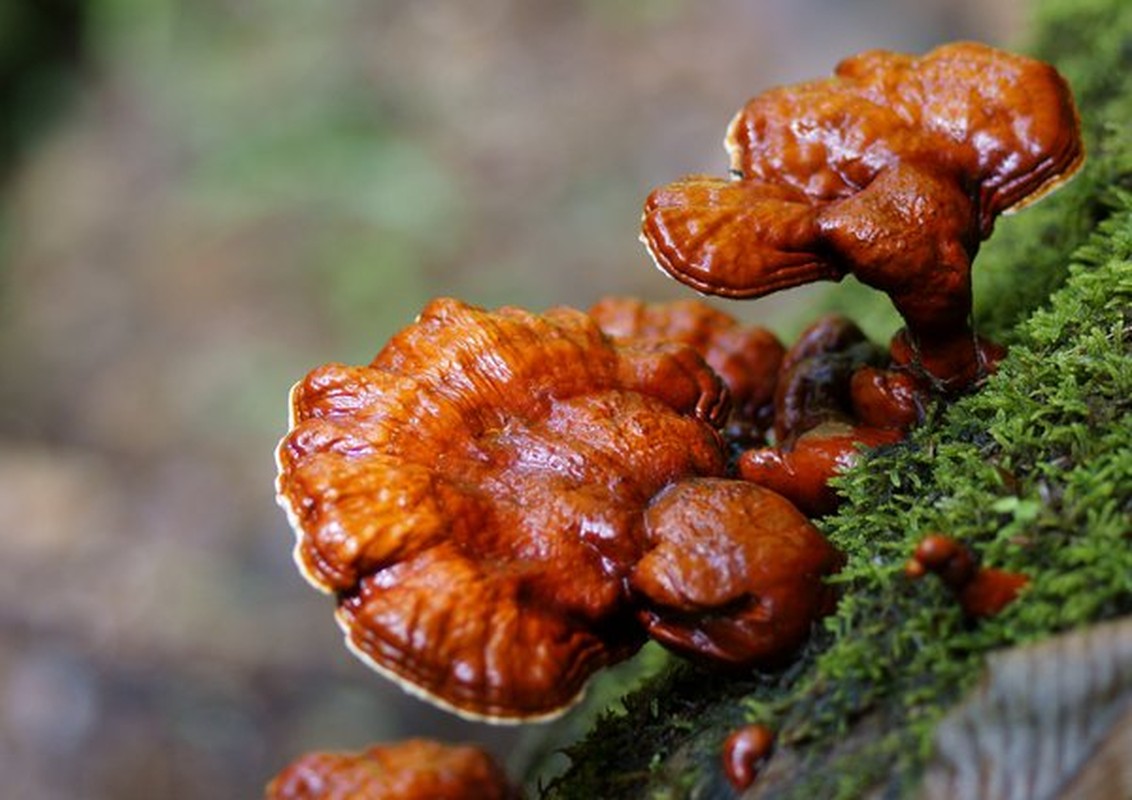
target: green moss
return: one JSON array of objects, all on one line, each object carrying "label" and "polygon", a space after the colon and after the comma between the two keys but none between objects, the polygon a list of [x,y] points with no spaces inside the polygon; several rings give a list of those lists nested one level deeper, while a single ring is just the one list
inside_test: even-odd
[{"label": "green moss", "polygon": [[[824,525],[829,536],[849,554],[849,565],[838,578],[847,595],[829,624],[835,640],[816,660],[805,680],[791,691],[777,720],[785,741],[805,747],[841,733],[848,721],[869,713],[882,713],[896,729],[853,756],[852,771],[857,778],[884,779],[899,787],[912,785],[927,749],[933,722],[971,685],[988,650],[1132,611],[1132,322],[1132,197],[1121,195],[1118,210],[1077,257],[1066,286],[1016,332],[1018,340],[1001,370],[982,392],[953,406],[937,424],[919,430],[907,444],[878,454],[840,483],[852,502]],[[988,562],[1033,577],[1022,599],[995,618],[976,625],[966,624],[952,600],[938,586],[908,583],[899,571],[919,535],[941,529],[971,543]],[[820,747],[809,746],[806,759],[824,764],[799,791],[842,797],[829,782],[844,770],[825,761]],[[903,744],[892,751],[893,736]]]},{"label": "green moss", "polygon": [[[977,264],[980,327],[1011,342],[1010,354],[983,390],[937,413],[904,443],[875,452],[838,482],[848,502],[820,525],[849,557],[837,580],[843,589],[842,603],[786,672],[725,680],[680,664],[625,700],[625,713],[604,718],[585,740],[568,751],[574,767],[545,791],[555,798],[714,796],[723,792],[717,750],[729,728],[749,719],[777,729],[780,758],[791,760],[790,779],[767,778],[774,797],[855,797],[880,784],[897,796],[914,787],[929,753],[933,728],[943,714],[974,683],[988,651],[1132,611],[1132,191],[1132,142],[1118,134],[1132,119],[1132,6],[1109,0],[1053,0],[1039,10],[1035,52],[1057,63],[1075,86],[1091,151],[1089,165],[1079,179],[1047,201],[1004,224]],[[997,617],[972,625],[937,581],[910,582],[902,566],[921,535],[939,529],[970,543],[987,563],[1031,576],[1023,596]],[[841,298],[861,299],[852,289]]]}]

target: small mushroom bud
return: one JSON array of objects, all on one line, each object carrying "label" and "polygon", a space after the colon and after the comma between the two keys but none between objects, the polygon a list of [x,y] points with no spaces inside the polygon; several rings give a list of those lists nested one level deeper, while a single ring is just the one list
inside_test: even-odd
[{"label": "small mushroom bud", "polygon": [[784,356],[775,394],[775,446],[750,449],[739,455],[736,468],[743,478],[781,493],[811,517],[824,515],[836,509],[840,498],[828,484],[832,477],[858,460],[860,447],[894,443],[902,438],[902,429],[888,421],[878,425],[861,425],[854,417],[856,399],[853,387],[858,374],[883,360],[883,355],[854,323],[838,315],[830,315],[809,326]]},{"label": "small mushroom bud", "polygon": [[267,786],[265,800],[520,800],[522,794],[508,780],[500,766],[486,753],[477,747],[445,745],[425,739],[414,739],[394,744],[373,746],[360,752],[342,753],[317,752],[304,755],[283,769]]},{"label": "small mushroom bud", "polygon": [[898,430],[854,426],[844,423],[830,422],[809,430],[796,439],[791,446],[758,448],[743,452],[738,461],[739,474],[745,479],[783,495],[810,517],[819,517],[831,513],[840,503],[840,497],[829,484],[830,478],[855,464],[860,459],[862,448],[872,448],[901,441],[904,435]]},{"label": "small mushroom bud", "polygon": [[774,732],[765,725],[754,724],[743,727],[731,733],[724,742],[722,750],[722,757],[724,772],[729,782],[736,791],[743,792],[752,785],[757,777],[760,766],[771,754],[774,744]]},{"label": "small mushroom bud", "polygon": [[929,397],[929,390],[924,381],[910,372],[897,369],[882,369],[866,365],[858,369],[851,377],[850,389],[853,417],[863,426],[907,431],[923,421]]},{"label": "small mushroom bud", "polygon": [[994,616],[1014,600],[1028,582],[1027,576],[979,566],[977,558],[969,547],[955,539],[941,534],[932,534],[922,539],[904,570],[907,576],[916,579],[929,572],[936,574],[957,597],[965,614],[973,619]]},{"label": "small mushroom bud", "polygon": [[804,331],[784,356],[775,392],[775,440],[778,447],[787,446],[807,431],[829,421],[852,423],[851,383],[854,373],[866,365],[880,362],[883,356],[879,348],[870,342],[856,324],[841,315],[830,315],[820,319]]}]

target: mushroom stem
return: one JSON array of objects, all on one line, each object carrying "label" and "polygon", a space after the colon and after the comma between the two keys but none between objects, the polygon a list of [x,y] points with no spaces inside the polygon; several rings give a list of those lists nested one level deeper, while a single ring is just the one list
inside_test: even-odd
[{"label": "mushroom stem", "polygon": [[818,216],[824,239],[860,281],[889,295],[904,320],[920,366],[944,390],[966,386],[978,377],[980,368],[974,333],[970,325],[972,304],[971,263],[980,245],[975,204],[948,169],[902,163],[881,171],[870,185],[854,195],[828,205]]},{"label": "mushroom stem", "polygon": [[987,373],[980,359],[974,331],[965,323],[962,328],[948,335],[916,336],[911,327],[902,330],[910,356],[908,366],[925,377],[938,392],[952,395],[957,390],[976,384]]},{"label": "mushroom stem", "polygon": [[[977,384],[995,371],[1007,351],[1003,346],[977,335],[967,325],[966,330],[971,336],[955,337],[940,336],[925,345],[923,339],[917,341],[908,329],[903,329],[897,333],[892,342],[890,350],[893,361],[898,366],[910,369],[928,379],[935,389],[945,394],[957,392]],[[940,375],[958,376],[949,381],[941,380]]]}]

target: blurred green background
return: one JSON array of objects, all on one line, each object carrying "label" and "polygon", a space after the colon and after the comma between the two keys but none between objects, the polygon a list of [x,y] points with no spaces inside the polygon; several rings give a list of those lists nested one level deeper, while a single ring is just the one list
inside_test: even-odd
[{"label": "blurred green background", "polygon": [[[774,84],[826,75],[841,56],[872,47],[919,51],[953,38],[1016,42],[1025,13],[1020,0],[852,0],[577,0],[373,0],[0,0],[0,774],[10,798],[231,798],[257,796],[268,777],[304,749],[351,747],[412,734],[483,740],[506,758],[516,733],[457,721],[401,694],[345,653],[326,598],[308,589],[290,564],[291,535],[272,498],[274,444],[284,430],[287,388],[318,362],[365,362],[433,295],[453,295],[481,304],[588,306],[604,293],[631,293],[655,300],[687,295],[653,269],[636,237],[641,202],[651,187],[690,172],[722,172],[727,165],[719,142],[731,116],[748,96]],[[724,308],[790,334],[805,321],[803,308],[821,288]]]}]

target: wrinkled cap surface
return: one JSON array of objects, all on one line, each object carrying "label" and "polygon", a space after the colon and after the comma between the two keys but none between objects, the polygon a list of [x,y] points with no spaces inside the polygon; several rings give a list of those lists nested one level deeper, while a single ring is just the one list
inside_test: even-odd
[{"label": "wrinkled cap surface", "polygon": [[841,566],[841,555],[796,507],[779,494],[746,481],[704,478],[685,480],[666,489],[651,502],[645,515],[649,550],[630,576],[633,587],[643,600],[640,615],[652,638],[687,656],[739,668],[774,662],[789,654],[805,640],[815,619],[831,610],[836,596],[822,580]]},{"label": "wrinkled cap surface", "polygon": [[641,514],[653,495],[677,479],[722,473],[724,466],[717,431],[728,411],[726,389],[702,359],[687,345],[610,341],[584,313],[560,308],[538,316],[512,307],[490,312],[449,299],[430,302],[415,323],[397,334],[368,366],[327,365],[314,370],[292,390],[292,428],[279,446],[278,496],[297,533],[296,560],[310,582],[337,597],[339,620],[356,655],[407,689],[466,716],[497,721],[534,719],[558,714],[574,701],[593,672],[636,651],[643,638],[626,596],[625,581],[647,544]]},{"label": "wrinkled cap surface", "polygon": [[1078,168],[1083,157],[1076,110],[1067,84],[1051,65],[974,42],[958,42],[939,47],[920,57],[875,49],[844,60],[836,68],[834,77],[769,91],[751,100],[731,122],[726,141],[732,167],[746,178],[791,186],[816,199],[829,200],[847,196],[863,188],[884,168],[903,160],[936,163],[963,176],[979,189],[979,205],[986,220],[1039,197]]},{"label": "wrinkled cap surface", "polygon": [[682,300],[660,303],[649,303],[629,297],[605,297],[590,308],[588,313],[597,321],[605,333],[613,337],[642,339],[655,342],[673,341],[691,345],[724,381],[730,392],[734,415],[745,421],[753,420],[773,398],[776,377],[785,349],[776,336],[768,329],[755,325],[743,325],[733,317],[698,300]]},{"label": "wrinkled cap surface", "polygon": [[732,180],[695,174],[654,190],[645,201],[641,237],[657,265],[672,277],[702,293],[735,298],[756,297],[809,282],[842,279],[846,270],[822,249],[820,225],[813,200],[797,189],[753,180]]},{"label": "wrinkled cap surface", "polygon": [[475,746],[447,745],[424,739],[412,739],[394,744],[373,746],[358,752],[318,752],[306,754],[285,767],[269,784],[265,794],[266,800],[517,800],[521,795],[508,781],[502,769],[488,754]]},{"label": "wrinkled cap surface", "polygon": [[[814,280],[837,279],[884,254],[855,251],[862,241],[874,236],[868,225],[845,232],[846,217],[874,216],[871,226],[887,227],[887,238],[927,226],[933,238],[946,236],[972,255],[980,239],[990,235],[996,215],[1032,202],[1075,173],[1084,159],[1077,114],[1068,85],[1050,65],[973,42],[946,44],[921,57],[876,50],[842,61],[832,78],[773,89],[749,101],[731,122],[726,139],[734,180],[694,176],[655,190],[646,202],[642,237],[661,268],[700,291],[735,297],[753,297]],[[911,212],[900,197],[894,209],[882,200],[860,202],[841,214],[824,210],[869,189],[880,175],[902,166],[905,177],[882,189],[927,199],[933,213]],[[933,220],[948,213],[968,216],[934,231]],[[918,241],[915,246],[930,257],[934,250]]]}]

